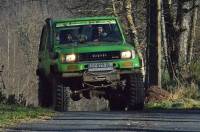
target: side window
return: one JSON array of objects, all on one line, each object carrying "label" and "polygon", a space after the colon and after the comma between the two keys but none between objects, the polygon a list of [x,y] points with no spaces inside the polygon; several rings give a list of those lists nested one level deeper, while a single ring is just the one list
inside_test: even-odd
[{"label": "side window", "polygon": [[40,44],[39,51],[44,51],[45,49],[45,48],[47,41],[47,29],[45,25],[42,30],[42,36],[41,34]]}]

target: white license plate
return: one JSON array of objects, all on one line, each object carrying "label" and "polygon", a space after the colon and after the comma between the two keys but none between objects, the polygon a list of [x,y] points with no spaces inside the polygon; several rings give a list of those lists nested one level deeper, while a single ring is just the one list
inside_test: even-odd
[{"label": "white license plate", "polygon": [[113,64],[111,63],[91,63],[89,64],[88,65],[88,71],[106,71],[113,70]]}]

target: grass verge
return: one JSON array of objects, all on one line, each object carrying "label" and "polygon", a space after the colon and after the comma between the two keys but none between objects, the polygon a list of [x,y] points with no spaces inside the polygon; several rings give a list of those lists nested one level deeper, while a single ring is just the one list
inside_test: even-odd
[{"label": "grass verge", "polygon": [[47,119],[54,115],[54,112],[50,110],[38,107],[37,108],[31,107],[27,107],[15,105],[8,105],[0,104],[0,128],[4,127],[9,126],[23,122],[24,122],[37,119]]},{"label": "grass verge", "polygon": [[169,100],[165,100],[158,102],[150,102],[146,104],[145,103],[145,108],[148,109],[200,109],[200,101],[198,100],[190,99],[186,98],[184,99]]}]

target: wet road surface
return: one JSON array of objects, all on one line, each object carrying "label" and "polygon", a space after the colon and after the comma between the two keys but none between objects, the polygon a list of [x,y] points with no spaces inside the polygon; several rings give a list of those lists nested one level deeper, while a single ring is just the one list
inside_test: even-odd
[{"label": "wet road surface", "polygon": [[147,132],[151,131],[164,132],[174,131],[185,132],[200,132],[200,111],[195,110],[191,111],[178,110],[172,111],[161,111],[156,110],[156,111],[131,112],[74,112],[58,113],[56,116],[49,120],[30,123],[24,124],[19,125],[19,126],[7,129],[5,130],[10,132],[19,131],[40,131],[38,132],[47,131],[85,131],[123,131],[121,132],[128,131],[142,131]]}]

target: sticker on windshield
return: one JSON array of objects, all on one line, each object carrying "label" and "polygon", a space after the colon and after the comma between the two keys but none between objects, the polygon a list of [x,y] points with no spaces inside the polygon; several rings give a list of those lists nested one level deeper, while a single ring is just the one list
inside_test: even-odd
[{"label": "sticker on windshield", "polygon": [[114,20],[89,20],[87,21],[72,21],[68,22],[58,23],[56,25],[57,28],[62,27],[71,26],[84,25],[99,24],[116,24],[116,21]]}]

